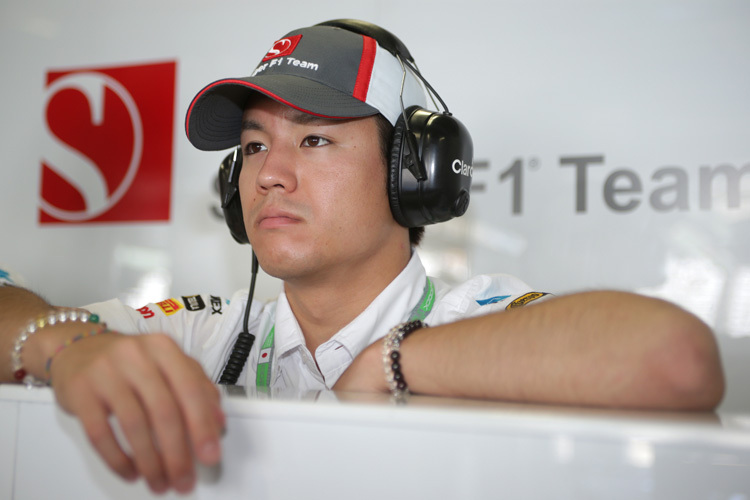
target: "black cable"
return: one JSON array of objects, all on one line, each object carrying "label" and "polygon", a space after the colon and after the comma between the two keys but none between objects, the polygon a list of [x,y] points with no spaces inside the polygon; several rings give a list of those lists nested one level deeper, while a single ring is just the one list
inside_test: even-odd
[{"label": "black cable", "polygon": [[[424,77],[421,74],[417,67],[411,61],[402,59],[398,54],[396,56],[403,68],[404,65],[408,67],[414,75],[418,77],[424,84],[427,88],[431,98],[434,102],[433,96],[437,98],[444,110],[445,114],[451,115],[451,113],[443,100],[440,96]],[[402,84],[400,95],[402,109],[403,111],[403,81]]]},{"label": "black cable", "polygon": [[255,339],[255,335],[249,333],[248,328],[249,316],[254,294],[254,290],[259,266],[257,258],[253,250],[252,255],[252,262],[251,279],[247,303],[244,315],[243,324],[243,331],[239,333],[218,383],[224,385],[236,385],[238,379],[246,363]]}]

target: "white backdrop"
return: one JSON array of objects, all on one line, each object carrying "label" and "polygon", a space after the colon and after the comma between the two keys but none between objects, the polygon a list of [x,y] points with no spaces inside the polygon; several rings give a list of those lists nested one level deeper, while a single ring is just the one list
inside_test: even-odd
[{"label": "white backdrop", "polygon": [[[195,92],[217,78],[248,75],[273,41],[292,29],[341,16],[367,19],[395,32],[409,47],[424,74],[472,133],[475,147],[473,200],[466,217],[429,229],[421,251],[430,273],[453,281],[481,271],[513,273],[539,289],[559,293],[594,288],[624,289],[669,298],[701,316],[717,330],[733,384],[730,402],[750,402],[743,380],[750,349],[750,5],[744,0],[595,1],[591,0],[483,1],[289,1],[279,4],[244,1],[81,1],[75,2],[4,0],[0,7],[0,62],[2,74],[0,145],[4,154],[0,177],[0,267],[12,269],[56,304],[77,305],[117,296],[137,305],[149,300],[206,292],[225,295],[248,284],[249,248],[235,244],[217,216],[216,169],[224,154],[195,151],[184,136],[184,115]],[[137,126],[125,134],[84,129],[75,140],[58,136],[76,127],[67,108],[55,108],[62,78],[81,87],[82,68],[132,92],[143,123],[144,156],[154,177],[138,171],[139,195],[94,223],[48,223],[39,215],[43,200],[54,199],[64,162],[87,164],[95,174],[109,158],[123,171],[122,144],[136,144]],[[256,293],[264,298],[277,294],[279,283],[263,275]],[[163,67],[170,77],[147,77],[144,68]],[[99,110],[106,126],[112,102],[104,100]],[[76,139],[87,143],[66,157],[61,142],[76,150]],[[106,209],[112,202],[105,191],[100,201]],[[160,214],[148,221],[136,211]],[[88,201],[96,194],[78,188]],[[94,108],[90,123],[98,124]],[[43,157],[49,167],[43,176]]]}]

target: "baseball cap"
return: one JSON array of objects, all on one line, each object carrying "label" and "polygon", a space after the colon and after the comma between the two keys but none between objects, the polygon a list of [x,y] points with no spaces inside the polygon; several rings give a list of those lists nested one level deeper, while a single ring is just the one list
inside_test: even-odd
[{"label": "baseball cap", "polygon": [[426,107],[425,93],[419,79],[392,54],[378,44],[374,38],[338,27],[318,25],[296,30],[275,41],[250,76],[217,80],[203,88],[193,99],[187,111],[186,122],[187,137],[196,148],[209,151],[226,149],[240,145],[242,115],[247,101],[252,94],[259,93],[303,112],[325,118],[340,119],[370,116],[380,113],[394,125],[402,113],[400,97],[403,78],[403,100],[404,108],[414,105]]}]

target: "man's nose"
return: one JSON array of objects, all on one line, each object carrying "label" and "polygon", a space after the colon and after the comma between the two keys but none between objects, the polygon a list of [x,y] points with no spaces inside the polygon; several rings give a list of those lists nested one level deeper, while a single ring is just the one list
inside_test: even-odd
[{"label": "man's nose", "polygon": [[264,162],[259,171],[256,182],[257,188],[260,192],[267,192],[275,188],[282,189],[286,191],[293,191],[296,187],[296,175],[297,155],[294,147],[282,145],[276,145],[268,150],[265,156]]}]

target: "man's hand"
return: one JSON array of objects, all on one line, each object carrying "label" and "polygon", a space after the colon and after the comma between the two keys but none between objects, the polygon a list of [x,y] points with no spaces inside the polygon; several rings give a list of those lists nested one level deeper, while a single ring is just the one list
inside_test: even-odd
[{"label": "man's hand", "polygon": [[[198,363],[184,354],[174,341],[166,335],[123,335],[115,333],[105,333],[71,345],[56,356],[51,367],[51,383],[61,407],[80,419],[91,443],[109,466],[124,479],[131,480],[143,475],[152,491],[160,493],[172,488],[183,493],[191,490],[195,483],[194,457],[203,464],[213,465],[220,461],[220,439],[224,430],[225,418],[220,406],[219,392],[207,377]],[[125,453],[118,442],[109,421],[109,415],[115,416],[131,450]]]}]

